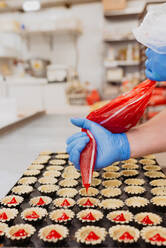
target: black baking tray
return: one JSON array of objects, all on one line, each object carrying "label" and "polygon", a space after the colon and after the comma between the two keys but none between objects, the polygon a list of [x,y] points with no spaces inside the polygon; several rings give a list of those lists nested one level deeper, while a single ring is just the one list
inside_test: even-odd
[{"label": "black baking tray", "polygon": [[[110,237],[108,233],[105,240],[102,244],[96,245],[95,246],[78,243],[75,238],[75,232],[83,226],[88,225],[95,225],[92,223],[84,224],[75,217],[77,213],[83,209],[77,205],[70,209],[75,212],[75,216],[73,220],[68,224],[64,224],[69,230],[69,235],[65,240],[60,241],[53,245],[47,245],[38,238],[38,231],[43,227],[50,224],[54,224],[49,218],[48,216],[39,223],[41,224],[34,224],[35,228],[36,228],[36,232],[29,241],[16,246],[10,240],[5,237],[0,242],[0,247],[33,247],[37,248],[46,247],[73,247],[71,248],[78,247],[113,247],[111,248],[125,247],[129,248],[134,246],[138,248],[155,247],[147,244],[140,238],[137,243],[124,245],[124,243],[120,243],[114,242]],[[13,222],[9,224],[9,226],[22,223],[26,223],[21,217],[21,212],[27,208],[32,207],[29,205],[29,201],[32,197],[45,195],[47,194],[41,194],[37,189],[40,185],[37,181],[37,183],[33,185],[34,189],[32,193],[25,197],[23,203],[19,207],[19,213],[17,217]],[[139,172],[138,176],[133,178],[142,178],[146,182],[144,186],[146,190],[142,196],[150,200],[153,196],[150,191],[152,188],[150,184],[149,185],[150,180],[146,177],[144,175],[143,165],[138,162],[142,158],[137,159],[137,163],[139,166]],[[162,220],[161,226],[166,227],[166,209],[159,209],[155,207],[150,203],[144,210],[147,212],[152,212],[157,214],[161,216]],[[110,227],[116,224],[111,222],[105,216],[112,210],[105,210],[98,207],[96,208],[103,212],[104,217],[101,221],[94,223],[100,227],[104,227],[108,231]],[[124,191],[125,186],[124,181],[128,178],[122,176],[117,179],[122,181],[122,184],[120,188],[122,190],[122,194],[117,198],[125,201],[129,196]],[[49,165],[49,161],[55,158],[56,153],[52,154],[50,159],[43,169],[42,169],[40,174],[36,176],[38,180],[46,169],[47,165]],[[135,214],[141,211],[134,209],[132,210],[125,205],[121,210],[128,210],[134,214]],[[142,226],[139,225],[134,222],[130,222],[129,225],[133,226],[141,230]],[[52,203],[47,208],[48,214],[55,208]],[[78,179],[79,183],[77,187],[75,187],[78,191],[82,186],[81,177]],[[101,184],[95,187],[100,191],[105,187]],[[102,176],[103,170],[99,170],[99,178],[103,180]],[[81,197],[78,193],[73,199],[77,201]],[[106,198],[99,194],[97,197],[100,201]],[[52,199],[56,199],[58,197],[55,193]],[[60,180],[64,179],[60,176],[57,183],[57,185]],[[68,161],[66,158],[66,164],[64,167],[68,165]],[[122,162],[117,166],[120,166],[120,171],[121,169]],[[7,195],[13,194],[10,190]],[[18,185],[17,182],[14,186]],[[0,207],[3,208],[2,204]]]}]

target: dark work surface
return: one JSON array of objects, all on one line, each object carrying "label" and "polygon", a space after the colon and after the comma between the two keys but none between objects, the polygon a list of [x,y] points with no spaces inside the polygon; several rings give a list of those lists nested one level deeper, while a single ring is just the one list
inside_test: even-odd
[{"label": "dark work surface", "polygon": [[[36,228],[36,232],[31,238],[28,242],[21,243],[16,245],[6,238],[0,241],[0,247],[34,247],[38,248],[43,247],[92,247],[92,246],[83,244],[77,243],[74,236],[76,231],[81,227],[87,225],[96,225],[100,227],[104,227],[108,231],[110,227],[116,224],[111,222],[105,216],[112,210],[104,210],[98,207],[95,209],[97,209],[103,212],[104,218],[98,222],[94,223],[81,223],[76,217],[69,223],[64,224],[69,230],[69,236],[65,239],[56,243],[57,244],[47,245],[38,238],[38,231],[43,227],[49,224],[55,224],[49,219],[49,215],[39,223],[32,224]],[[9,226],[22,223],[26,223],[21,217],[21,212],[25,209],[30,207],[29,200],[33,197],[43,195],[36,189],[41,185],[37,182],[34,186],[34,190],[30,195],[26,196],[23,202],[18,209],[19,213],[17,217],[13,222],[9,224]],[[157,246],[152,246],[147,244],[140,238],[137,243],[130,245],[126,245],[122,243],[116,243],[109,237],[108,233],[105,240],[102,244],[93,246],[96,247],[112,247],[116,248],[121,247],[128,247],[126,248],[135,247],[140,248],[153,247]],[[151,203],[143,209],[129,209],[126,205],[120,210],[128,210],[134,214],[136,214],[142,211],[147,212],[152,212],[156,213],[162,217],[162,221],[161,226],[166,226],[166,216],[165,209],[159,209],[156,207],[154,207]],[[140,195],[150,200],[154,196],[149,192],[152,188],[149,183],[149,178],[145,177],[143,167],[139,162],[139,158],[137,163],[139,166],[139,172],[138,176],[133,178],[142,178],[147,182],[143,185],[146,189],[145,193]],[[130,196],[123,191],[124,187],[127,186],[123,183],[120,188],[122,192],[122,194],[116,198],[124,201]],[[81,209],[77,204],[70,209],[75,212],[75,216]],[[133,221],[128,224],[137,228],[141,230],[143,226],[137,224]],[[48,215],[55,208],[52,203],[47,207]],[[82,187],[81,178],[77,179],[79,183],[77,187],[75,187],[78,191]],[[39,179],[42,175],[46,168],[48,164],[46,164],[44,168],[41,172],[37,177]],[[99,194],[100,195],[94,196],[100,200],[107,199]],[[78,193],[73,199],[77,201],[81,197]],[[127,177],[121,177],[117,178],[123,182],[127,179]],[[102,185],[96,187],[99,191],[104,188]],[[102,177],[103,170],[101,169],[99,178],[103,180]],[[58,197],[55,192],[52,198],[53,200]],[[63,179],[62,177],[59,177],[58,180],[59,181]],[[55,158],[53,154],[51,159]],[[9,192],[8,195],[9,195],[13,192]],[[67,161],[65,166],[67,166]],[[121,164],[119,165],[121,169]]]}]

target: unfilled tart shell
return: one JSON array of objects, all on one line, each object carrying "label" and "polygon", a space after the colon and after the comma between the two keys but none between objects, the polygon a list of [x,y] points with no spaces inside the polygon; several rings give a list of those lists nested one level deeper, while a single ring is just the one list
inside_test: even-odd
[{"label": "unfilled tart shell", "polygon": [[6,231],[7,231],[8,225],[4,223],[0,223],[0,237],[4,236]]},{"label": "unfilled tart shell", "polygon": [[112,163],[112,166],[115,166],[120,164],[120,161],[119,161]]},{"label": "unfilled tart shell", "polygon": [[51,157],[52,156],[46,155],[40,155],[42,156],[39,155],[37,159],[32,162],[32,164],[44,164],[48,162],[48,161]]},{"label": "unfilled tart shell", "polygon": [[99,190],[95,188],[91,187],[88,188],[88,193],[85,188],[81,188],[79,191],[79,194],[82,196],[97,196],[95,195],[99,194]]},{"label": "unfilled tart shell", "polygon": [[21,177],[23,178],[19,179],[18,184],[25,185],[31,185],[35,183],[36,183],[37,179],[36,177]]},{"label": "unfilled tart shell", "polygon": [[148,159],[152,159],[152,160],[156,158],[155,155],[151,154],[143,156],[143,158]]},{"label": "unfilled tart shell", "polygon": [[[79,199],[78,198],[77,204],[81,207],[90,208],[97,207],[98,206],[100,202],[97,198],[91,197],[83,197]],[[94,205],[89,204],[91,205],[84,205],[87,201],[91,201],[89,202],[93,204]]]},{"label": "unfilled tart shell", "polygon": [[[126,243],[132,243],[137,242],[137,241],[139,238],[140,234],[139,230],[134,227],[133,227],[129,225],[118,225],[111,227],[109,230],[109,234],[111,238],[115,241]],[[134,238],[132,239],[123,239],[121,238],[124,233],[125,233],[127,232]]]},{"label": "unfilled tart shell", "polygon": [[101,179],[96,178],[92,178],[91,185],[91,186],[95,187],[100,185],[101,183]]},{"label": "unfilled tart shell", "polygon": [[33,187],[28,185],[19,185],[21,186],[16,186],[12,188],[12,192],[19,195],[22,195],[31,193],[33,191]]},{"label": "unfilled tart shell", "polygon": [[[75,216],[74,212],[68,209],[58,209],[53,211],[49,214],[49,218],[54,222],[61,223],[71,221],[74,217]],[[64,213],[68,218],[64,219],[63,217]]]},{"label": "unfilled tart shell", "polygon": [[137,160],[133,158],[130,158],[130,159],[122,161],[122,163],[129,163],[129,164],[133,163],[137,163]]},{"label": "unfilled tart shell", "polygon": [[157,206],[164,207],[166,206],[166,196],[156,196],[151,199],[152,204]]},{"label": "unfilled tart shell", "polygon": [[130,177],[138,175],[139,172],[136,170],[122,170],[121,173],[122,176],[126,177]]},{"label": "unfilled tart shell", "polygon": [[14,208],[1,208],[0,211],[0,222],[4,222],[3,223],[11,221],[11,220],[15,219],[18,214],[18,210]]},{"label": "unfilled tart shell", "polygon": [[28,169],[29,170],[42,170],[44,167],[44,165],[40,164],[33,164],[29,166]]},{"label": "unfilled tart shell", "polygon": [[52,184],[52,185],[57,183],[58,180],[56,178],[52,177],[42,177],[37,181],[41,184]]},{"label": "unfilled tart shell", "polygon": [[121,169],[117,166],[109,165],[111,166],[109,166],[105,168],[104,167],[104,171],[109,171],[107,172],[114,171],[115,172],[120,170]]},{"label": "unfilled tart shell", "polygon": [[58,154],[54,157],[57,159],[68,159],[69,158],[69,154]]},{"label": "unfilled tart shell", "polygon": [[43,193],[47,193],[45,194],[50,193],[56,192],[59,188],[59,186],[50,184],[46,185],[43,185],[39,187],[38,188],[39,191]]},{"label": "unfilled tart shell", "polygon": [[164,196],[165,195],[166,197],[166,187],[156,187],[152,189],[151,192],[153,195]]},{"label": "unfilled tart shell", "polygon": [[[103,217],[103,213],[101,211],[92,209],[85,209],[87,210],[83,210],[79,212],[78,211],[77,218],[82,222],[95,222],[101,220]],[[95,218],[91,220],[92,219],[84,219],[84,217],[85,217],[90,214],[91,214],[93,214],[91,215]]]},{"label": "unfilled tart shell", "polygon": [[[21,218],[25,220],[26,221],[31,221],[31,222],[40,220],[46,216],[47,214],[47,213],[46,209],[39,207],[30,207],[32,208],[28,208],[24,210],[21,214]],[[31,216],[34,212],[40,217],[35,218],[31,217],[33,218],[29,218],[26,216]]]},{"label": "unfilled tart shell", "polygon": [[139,167],[137,164],[133,163],[131,164],[124,164],[123,163],[122,168],[128,170],[138,169]]},{"label": "unfilled tart shell", "polygon": [[115,179],[120,177],[121,175],[121,174],[117,172],[111,172],[113,171],[109,172],[106,172],[102,174],[102,177],[106,179]]},{"label": "unfilled tart shell", "polygon": [[145,192],[145,188],[140,186],[126,186],[124,189],[124,190],[126,193],[134,195],[134,194],[138,195],[136,194],[141,194]]},{"label": "unfilled tart shell", "polygon": [[[66,198],[62,197],[64,198],[57,198],[53,201],[53,205],[58,208],[69,208],[74,206],[75,204],[75,200],[74,200],[71,198],[64,197]],[[65,201],[67,204],[64,204]]]},{"label": "unfilled tart shell", "polygon": [[57,170],[53,171],[46,171],[43,173],[43,177],[60,177],[61,174],[60,171],[55,171]]},{"label": "unfilled tart shell", "polygon": [[134,196],[135,197],[131,197],[125,200],[126,205],[129,207],[137,208],[142,207],[144,207],[148,205],[149,204],[149,200],[148,200],[145,198],[144,197]]},{"label": "unfilled tart shell", "polygon": [[120,187],[122,183],[120,180],[114,179],[112,180],[107,180],[102,182],[102,185],[105,187]]},{"label": "unfilled tart shell", "polygon": [[153,186],[165,187],[166,185],[166,179],[156,179],[158,180],[154,180],[150,182],[150,185]]},{"label": "unfilled tart shell", "polygon": [[44,151],[40,152],[40,154],[38,155],[42,156],[45,155],[43,156],[48,155],[54,154],[53,153],[53,152],[49,150]]},{"label": "unfilled tart shell", "polygon": [[[52,200],[50,197],[46,196],[39,196],[31,198],[29,204],[34,207],[45,206],[50,204]],[[42,201],[40,204],[40,200],[42,199]]]},{"label": "unfilled tart shell", "polygon": [[57,192],[57,196],[58,195],[61,197],[70,197],[68,198],[72,197],[71,198],[77,195],[78,191],[76,189],[72,188],[61,188],[63,189],[59,189]]},{"label": "unfilled tart shell", "polygon": [[158,171],[161,170],[161,167],[157,165],[146,165],[142,167],[144,168],[143,169],[147,171],[152,171],[150,170],[154,171]]},{"label": "unfilled tart shell", "polygon": [[67,173],[71,174],[77,172],[76,168],[72,165],[68,165],[70,166],[66,166],[64,169],[64,172]]},{"label": "unfilled tart shell", "polygon": [[40,170],[26,170],[23,174],[23,175],[28,176],[35,176],[40,174]]},{"label": "unfilled tart shell", "polygon": [[60,186],[63,187],[74,187],[78,185],[78,181],[77,181],[73,179],[63,179],[65,180],[61,180],[59,183]]},{"label": "unfilled tart shell", "polygon": [[156,164],[156,161],[151,159],[141,159],[139,162],[144,165],[152,165]]},{"label": "unfilled tart shell", "polygon": [[[134,216],[135,223],[136,221],[138,224],[145,225],[156,225],[160,224],[162,220],[160,216],[156,214],[149,212],[141,212],[143,213],[139,213]],[[154,223],[149,223],[149,224],[141,220],[145,220],[143,219],[147,217],[148,215],[149,219]]]},{"label": "unfilled tart shell", "polygon": [[74,171],[70,172],[64,172],[62,175],[63,178],[66,179],[78,179],[80,177],[80,173],[76,172],[72,172]]},{"label": "unfilled tart shell", "polygon": [[136,179],[138,178],[130,178],[132,179],[127,179],[123,182],[128,185],[139,186],[145,184],[145,180],[143,179],[138,179],[140,178]]},{"label": "unfilled tart shell", "polygon": [[64,169],[64,167],[63,166],[57,165],[53,165],[51,166],[47,166],[46,168],[49,172],[50,170],[53,171],[51,170],[60,171]]},{"label": "unfilled tart shell", "polygon": [[[12,226],[6,230],[6,234],[7,238],[8,238],[12,240],[22,240],[26,239],[30,237],[34,234],[36,230],[32,225],[28,224],[19,224]],[[23,230],[21,229],[25,230],[25,231],[27,235],[23,236],[15,236],[14,234],[20,230]]]},{"label": "unfilled tart shell", "polygon": [[[15,207],[21,204],[23,201],[24,200],[23,197],[16,195],[9,195],[5,197],[0,200],[1,204],[8,207]],[[13,201],[14,199],[14,203]]]},{"label": "unfilled tart shell", "polygon": [[[49,225],[44,227],[40,229],[38,235],[40,239],[46,242],[55,243],[59,241],[60,240],[64,239],[68,236],[69,232],[67,228],[66,227],[62,225],[57,224],[55,225]],[[47,238],[49,234],[51,231],[55,231],[59,233],[60,235],[60,237],[58,238],[49,238],[49,239]]]},{"label": "unfilled tart shell", "polygon": [[105,189],[102,189],[101,191],[101,195],[102,195],[109,198],[110,197],[115,197],[121,195],[122,192],[121,191],[119,188],[115,188],[109,187]]},{"label": "unfilled tart shell", "polygon": [[[130,212],[126,210],[116,210],[118,211],[113,211],[108,214],[107,215],[107,219],[115,223],[126,223],[124,224],[131,222],[133,219],[133,214]],[[116,217],[120,216],[119,217],[123,214],[124,219],[118,218]]]},{"label": "unfilled tart shell", "polygon": [[95,171],[93,171],[92,177],[94,178],[99,177],[99,172]]},{"label": "unfilled tart shell", "polygon": [[157,171],[148,171],[144,173],[145,176],[151,178],[166,178],[165,174],[161,172]]},{"label": "unfilled tart shell", "polygon": [[101,201],[102,202],[98,205],[101,207],[105,209],[115,209],[122,208],[124,206],[124,202],[118,199],[108,199]]},{"label": "unfilled tart shell", "polygon": [[[94,245],[102,243],[105,239],[105,237],[107,233],[105,229],[106,228],[103,228],[95,226],[86,226],[82,227],[75,233],[75,237],[78,243],[84,243],[88,245]],[[95,233],[99,238],[97,240],[91,239],[87,239],[88,235],[92,232]]]},{"label": "unfilled tart shell", "polygon": [[[153,245],[161,246],[165,246],[166,244],[166,229],[165,227],[157,226],[147,226],[149,227],[144,227],[141,231],[141,235],[143,240],[147,243],[149,243]],[[158,234],[164,239],[165,239],[162,243],[162,241],[149,240],[153,238],[156,234]]]},{"label": "unfilled tart shell", "polygon": [[52,165],[65,165],[66,163],[66,161],[61,159],[56,159],[49,161],[49,164]]}]

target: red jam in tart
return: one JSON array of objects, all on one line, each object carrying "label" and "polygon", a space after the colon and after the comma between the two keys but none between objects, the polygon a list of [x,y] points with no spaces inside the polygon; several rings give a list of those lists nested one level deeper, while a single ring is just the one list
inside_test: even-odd
[{"label": "red jam in tart", "polygon": [[58,239],[62,237],[62,235],[55,230],[51,230],[47,236],[45,237],[48,239]]},{"label": "red jam in tart", "polygon": [[28,235],[28,233],[23,229],[19,229],[18,231],[13,234],[13,236],[18,237],[24,237]]},{"label": "red jam in tart", "polygon": [[144,217],[141,221],[143,224],[154,224],[154,222],[150,219],[148,215]]},{"label": "red jam in tart", "polygon": [[41,198],[40,198],[36,205],[40,206],[45,204],[45,201]]},{"label": "red jam in tart", "polygon": [[65,220],[68,220],[69,218],[69,217],[65,212],[60,216],[62,217],[60,217],[56,220],[60,221],[63,220],[61,221]]},{"label": "red jam in tart", "polygon": [[4,212],[1,214],[0,215],[0,219],[3,220],[7,220],[8,218],[7,214]]},{"label": "red jam in tart", "polygon": [[70,204],[66,198],[62,203],[61,205],[62,207],[66,206],[70,206]]},{"label": "red jam in tart", "polygon": [[165,242],[166,240],[164,237],[160,236],[160,235],[158,232],[157,234],[150,238],[148,239],[151,241]]},{"label": "red jam in tart", "polygon": [[88,241],[95,240],[99,240],[97,239],[101,238],[92,231],[88,234],[88,235],[85,240]]},{"label": "red jam in tart", "polygon": [[14,196],[12,199],[12,200],[7,203],[8,204],[16,204],[17,202]]},{"label": "red jam in tart", "polygon": [[85,206],[93,206],[93,204],[88,198],[87,201],[82,205]]},{"label": "red jam in tart", "polygon": [[92,220],[90,221],[96,220],[96,219],[91,212],[87,214],[87,215],[81,218],[84,220]]},{"label": "red jam in tart", "polygon": [[24,216],[28,219],[36,219],[40,217],[34,210],[32,213],[32,214]]},{"label": "red jam in tart", "polygon": [[113,220],[116,221],[122,221],[122,222],[127,220],[125,218],[122,212],[121,214],[116,216]]},{"label": "red jam in tart", "polygon": [[131,240],[135,238],[131,235],[130,234],[129,232],[124,232],[122,236],[119,237],[120,240]]}]

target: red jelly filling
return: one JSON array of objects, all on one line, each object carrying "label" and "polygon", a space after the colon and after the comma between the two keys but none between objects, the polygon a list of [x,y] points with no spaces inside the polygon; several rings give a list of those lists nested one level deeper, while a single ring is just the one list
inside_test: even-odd
[{"label": "red jelly filling", "polygon": [[70,206],[70,204],[66,198],[62,203],[61,205],[62,207],[66,206]]},{"label": "red jelly filling", "polygon": [[62,237],[62,235],[55,230],[51,230],[47,236],[45,237],[48,239],[58,239]]},{"label": "red jelly filling", "polygon": [[40,198],[36,205],[40,206],[45,204],[45,201],[41,198]]},{"label": "red jelly filling", "polygon": [[2,234],[4,232],[0,230],[0,234]]},{"label": "red jelly filling", "polygon": [[19,229],[18,231],[13,234],[13,236],[18,237],[24,237],[28,235],[28,233],[23,229]]},{"label": "red jelly filling", "polygon": [[16,204],[17,202],[14,196],[12,199],[12,200],[7,203],[8,204]]},{"label": "red jelly filling", "polygon": [[68,220],[69,218],[69,217],[65,212],[61,215],[62,216],[57,219],[59,221],[64,220]]},{"label": "red jelly filling", "polygon": [[7,214],[4,212],[1,214],[0,215],[0,219],[3,220],[7,220],[8,218]]},{"label": "red jelly filling", "polygon": [[96,219],[91,212],[89,213],[85,216],[81,218],[84,220],[92,220],[90,221],[95,220],[96,220]]},{"label": "red jelly filling", "polygon": [[116,216],[113,220],[116,221],[122,221],[122,222],[127,220],[125,218],[122,212],[121,214]]},{"label": "red jelly filling", "polygon": [[28,219],[36,219],[40,217],[34,210],[32,213],[32,214],[24,216]]},{"label": "red jelly filling", "polygon": [[131,235],[129,234],[131,233],[125,232],[124,232],[122,236],[119,237],[120,240],[131,240],[135,238]]},{"label": "red jelly filling", "polygon": [[89,199],[82,205],[85,206],[93,206],[93,204]]},{"label": "red jelly filling", "polygon": [[99,240],[97,239],[101,238],[92,231],[88,234],[88,235],[85,240],[88,241],[95,240]]},{"label": "red jelly filling", "polygon": [[150,219],[148,215],[144,217],[141,221],[143,224],[154,224],[154,222]]},{"label": "red jelly filling", "polygon": [[160,236],[160,235],[158,232],[157,234],[150,238],[148,239],[151,241],[165,242],[166,240],[164,237]]}]

